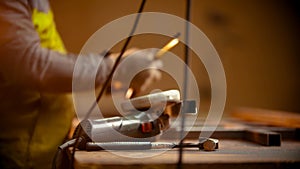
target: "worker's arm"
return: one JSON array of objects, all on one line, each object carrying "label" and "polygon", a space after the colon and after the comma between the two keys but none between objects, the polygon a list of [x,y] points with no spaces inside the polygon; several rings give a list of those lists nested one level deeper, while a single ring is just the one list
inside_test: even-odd
[{"label": "worker's arm", "polygon": [[[38,90],[45,92],[68,92],[72,91],[72,84],[73,72],[77,56],[70,54],[62,54],[58,52],[41,47],[40,43],[40,39],[33,25],[31,15],[32,13],[30,8],[25,0],[20,1],[14,0],[7,0],[5,1],[0,1],[0,74],[4,80],[12,85]],[[96,79],[96,83],[101,84],[106,78],[112,66],[113,62],[111,58],[104,58],[97,54],[91,54],[83,57],[76,67],[80,73],[76,73],[73,77],[78,79],[83,83],[90,79],[93,74],[90,72],[95,72],[95,70],[100,69]],[[101,65],[98,67],[98,64],[101,60]]]}]

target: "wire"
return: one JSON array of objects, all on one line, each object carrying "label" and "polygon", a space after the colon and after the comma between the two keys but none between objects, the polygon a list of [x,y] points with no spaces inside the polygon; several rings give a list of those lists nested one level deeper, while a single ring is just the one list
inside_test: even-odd
[{"label": "wire", "polygon": [[[112,69],[101,89],[100,93],[97,96],[96,100],[87,112],[83,120],[83,121],[88,119],[90,115],[98,104],[98,103],[102,97],[107,87],[110,82],[113,75],[118,65],[130,42],[137,27],[140,17],[145,5],[146,1],[147,0],[142,0],[141,4],[139,8],[138,13],[134,22],[134,24],[130,33],[125,42],[124,46],[123,46],[119,55],[116,60]],[[76,148],[78,144],[81,133],[82,135],[83,129],[81,128],[80,127],[78,133],[79,133],[78,137],[76,139],[72,149],[71,162],[72,166],[73,165]]]},{"label": "wire", "polygon": [[188,69],[190,57],[188,56],[190,55],[189,50],[189,30],[190,14],[191,0],[187,0],[186,3],[186,14],[185,37],[185,49],[184,53],[185,57],[184,76],[183,91],[183,105],[181,113],[181,123],[180,138],[181,140],[179,146],[179,156],[178,161],[177,168],[180,169],[182,168],[182,164],[183,148],[184,138],[185,120],[185,114],[187,109],[186,108],[185,102],[187,98],[188,77]]},{"label": "wire", "polygon": [[[65,168],[66,166],[63,167],[63,162],[60,161],[65,160],[64,158],[66,157],[67,153],[66,152],[67,148],[68,148],[75,145],[76,139],[71,139],[73,140],[70,140],[59,146],[57,151],[56,152],[56,153],[52,162],[52,169],[63,168]],[[64,164],[70,166],[72,165],[69,164]],[[66,154],[64,154],[65,152]]]},{"label": "wire", "polygon": [[[93,111],[97,104],[100,100],[106,89],[118,65],[121,60],[122,57],[125,52],[130,41],[136,29],[140,16],[140,15],[143,10],[144,5],[146,1],[147,0],[143,0],[139,10],[135,21],[132,29],[119,55],[116,60],[114,65],[101,89],[101,90],[96,99],[96,100],[90,108],[86,114],[84,118],[84,120],[87,120],[90,115]],[[98,72],[97,73],[98,75]]]}]

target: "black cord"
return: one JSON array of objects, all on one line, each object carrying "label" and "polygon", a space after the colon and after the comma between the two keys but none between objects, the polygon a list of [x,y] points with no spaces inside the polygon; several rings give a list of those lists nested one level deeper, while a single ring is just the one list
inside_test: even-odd
[{"label": "black cord", "polygon": [[[96,100],[90,108],[86,114],[84,118],[84,120],[87,120],[95,107],[96,107],[101,98],[105,91],[118,65],[121,60],[122,57],[125,52],[130,41],[136,29],[142,10],[143,12],[144,5],[146,1],[147,0],[143,0],[138,11],[137,17],[136,18],[132,29],[120,53],[116,60],[114,65],[102,87],[100,92],[97,97]],[[98,75],[98,72],[97,73]]]},{"label": "black cord", "polygon": [[[147,0],[142,0],[142,2],[138,11],[137,17],[136,18],[132,29],[127,39],[126,40],[124,45],[119,55],[116,60],[112,69],[101,89],[100,93],[97,96],[96,100],[90,108],[86,114],[83,120],[83,121],[88,119],[90,115],[98,104],[107,87],[110,82],[113,75],[119,63],[129,44],[130,40],[131,40],[136,29],[140,18],[140,16],[144,8],[146,1]],[[78,144],[80,136],[83,133],[82,128],[79,128],[79,132],[78,130],[79,135],[76,139],[72,149],[71,162],[72,166],[73,165],[76,148]],[[73,169],[73,166],[72,167]]]},{"label": "black cord", "polygon": [[69,168],[71,165],[70,160],[66,160],[68,159],[67,147],[68,148],[75,145],[76,139],[72,139],[59,146],[55,154],[54,158],[52,162],[52,169],[56,169]]},{"label": "black cord", "polygon": [[184,53],[185,57],[184,76],[183,89],[183,105],[181,111],[181,123],[180,138],[181,140],[179,146],[179,157],[178,161],[177,168],[180,169],[182,168],[182,164],[183,148],[184,138],[185,120],[185,114],[187,109],[185,103],[185,102],[187,98],[188,77],[188,69],[190,57],[189,56],[189,30],[190,14],[191,0],[187,0],[186,3],[186,14],[185,37],[185,49]]}]

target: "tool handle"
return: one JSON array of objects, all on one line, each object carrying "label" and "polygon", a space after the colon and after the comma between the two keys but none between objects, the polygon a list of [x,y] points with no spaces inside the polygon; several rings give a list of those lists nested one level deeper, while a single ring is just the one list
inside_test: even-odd
[{"label": "tool handle", "polygon": [[151,146],[151,142],[100,142],[88,142],[86,145],[86,150],[89,151],[109,150],[144,150],[151,149],[152,145]]}]

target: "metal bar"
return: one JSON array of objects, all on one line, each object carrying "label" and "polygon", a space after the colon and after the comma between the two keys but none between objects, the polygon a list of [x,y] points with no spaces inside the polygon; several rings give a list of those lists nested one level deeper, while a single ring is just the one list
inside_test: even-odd
[{"label": "metal bar", "polygon": [[[184,73],[183,92],[183,102],[185,102],[187,98],[188,80],[189,80],[188,73],[188,68],[190,60],[189,41],[189,32],[190,26],[189,24],[190,20],[191,0],[186,0],[186,15],[185,20],[186,18],[185,31],[185,48],[184,53],[185,57],[184,62],[185,60]],[[184,139],[183,134],[184,136],[185,122],[185,108],[188,106],[183,105],[183,110],[181,113],[181,125],[180,140],[179,155],[178,159],[177,168],[180,169],[182,168],[182,164],[183,148],[181,145],[184,143]]]},{"label": "metal bar", "polygon": [[[248,127],[250,128],[242,129],[229,129],[219,128],[212,133],[211,137],[221,139],[245,139],[245,135],[247,131],[258,130],[264,130],[270,132],[276,133],[281,135],[281,139],[284,140],[299,140],[300,132],[299,133],[300,129],[281,127]],[[193,139],[198,137],[200,133],[210,132],[212,131],[201,131],[201,127],[193,127],[189,132],[187,131],[188,133],[185,138],[188,139]],[[169,138],[165,138],[163,139],[167,139]],[[273,138],[274,137],[270,138],[273,139]],[[279,136],[274,136],[277,137]]]},{"label": "metal bar", "polygon": [[219,147],[219,142],[217,139],[207,138],[201,138],[198,143],[186,143],[178,144],[170,142],[87,142],[86,145],[86,150],[89,151],[110,150],[139,150],[160,149],[164,149],[181,148],[179,147],[186,148],[196,148],[200,150],[211,151],[213,151]]},{"label": "metal bar", "polygon": [[266,130],[260,129],[249,129],[245,131],[245,139],[262,145],[267,146],[280,146],[281,144],[281,134],[279,133]]}]

